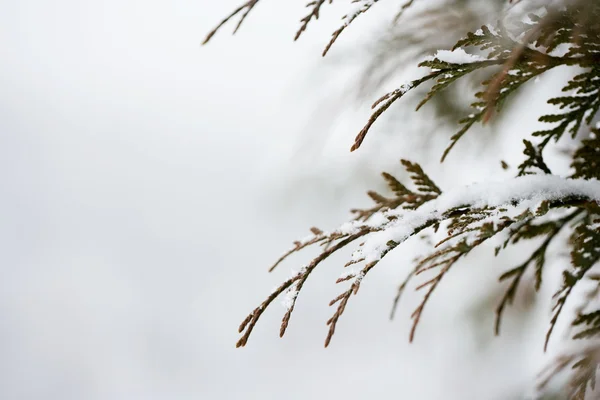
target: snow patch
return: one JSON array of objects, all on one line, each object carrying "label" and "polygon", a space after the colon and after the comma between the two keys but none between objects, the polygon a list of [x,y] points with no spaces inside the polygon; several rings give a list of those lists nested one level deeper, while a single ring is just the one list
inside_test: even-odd
[{"label": "snow patch", "polygon": [[381,226],[369,226],[380,230],[367,237],[363,245],[351,255],[353,261],[363,260],[368,263],[380,260],[383,251],[389,248],[389,242],[401,243],[410,237],[416,230],[430,221],[442,219],[447,211],[461,207],[476,208],[504,206],[509,214],[515,216],[528,209],[535,210],[541,202],[561,199],[572,196],[586,197],[600,203],[600,182],[593,180],[585,180],[581,179],[573,180],[556,176],[540,175],[532,175],[515,178],[506,182],[479,183],[449,191],[444,193],[437,198],[424,204],[416,210],[410,210],[398,209],[385,212],[386,216],[393,217],[388,223]]},{"label": "snow patch", "polygon": [[454,64],[464,64],[478,62],[487,60],[484,57],[467,53],[464,49],[459,48],[452,51],[446,50],[440,50],[436,53],[432,59],[436,59],[443,62]]}]

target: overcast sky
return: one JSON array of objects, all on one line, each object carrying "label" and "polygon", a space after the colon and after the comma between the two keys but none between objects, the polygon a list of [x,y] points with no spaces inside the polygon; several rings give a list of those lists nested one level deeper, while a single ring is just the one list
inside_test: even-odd
[{"label": "overcast sky", "polygon": [[[0,44],[3,56],[0,65],[0,272],[0,397],[4,399],[217,399],[398,398],[445,399],[486,398],[497,388],[515,394],[533,369],[515,355],[522,347],[517,336],[500,339],[493,346],[473,332],[468,318],[452,324],[461,314],[460,284],[444,293],[458,299],[457,304],[437,303],[438,318],[424,318],[421,336],[410,347],[407,343],[409,306],[392,324],[386,318],[401,271],[374,275],[347,311],[329,350],[322,347],[329,310],[325,303],[340,290],[331,284],[340,270],[324,270],[300,302],[285,339],[278,339],[279,305],[266,315],[245,349],[235,350],[238,323],[291,269],[287,266],[275,277],[264,273],[269,264],[312,224],[338,224],[381,166],[400,156],[384,148],[375,162],[346,152],[353,139],[345,124],[324,118],[337,108],[319,107],[336,63],[321,63],[320,50],[340,17],[331,11],[296,44],[291,41],[304,5],[264,0],[233,39],[228,26],[209,46],[199,47],[205,33],[240,1],[236,0],[1,1]],[[315,116],[338,135],[322,138]],[[319,144],[300,154],[307,137]],[[346,142],[338,143],[343,129]]]}]

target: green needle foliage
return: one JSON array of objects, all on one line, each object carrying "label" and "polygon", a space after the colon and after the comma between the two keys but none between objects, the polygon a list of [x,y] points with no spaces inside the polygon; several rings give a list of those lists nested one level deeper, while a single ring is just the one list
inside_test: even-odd
[{"label": "green needle foliage", "polygon": [[[485,77],[472,103],[470,112],[458,121],[459,126],[442,157],[442,162],[458,141],[464,138],[472,126],[500,116],[505,103],[528,82],[557,67],[573,69],[573,76],[562,89],[564,95],[547,100],[555,111],[538,119],[549,127],[532,133],[523,146],[524,159],[514,179],[498,184],[482,184],[443,192],[417,164],[402,159],[413,185],[404,184],[390,174],[382,173],[390,194],[367,192],[374,203],[372,208],[351,210],[355,218],[337,229],[328,232],[312,227],[310,236],[298,242],[277,261],[272,270],[288,256],[309,246],[321,246],[320,254],[270,294],[240,325],[241,337],[236,346],[245,346],[254,327],[266,309],[277,297],[284,296],[287,307],[280,329],[282,337],[288,327],[298,296],[307,280],[324,260],[342,248],[355,245],[355,251],[345,267],[360,266],[357,272],[344,273],[336,282],[349,285],[329,303],[335,311],[329,320],[325,346],[329,346],[339,320],[366,277],[386,255],[404,242],[426,230],[443,231],[445,235],[426,256],[416,262],[406,280],[400,285],[393,310],[410,280],[421,279],[416,289],[423,292],[422,300],[412,315],[411,342],[429,300],[443,279],[456,263],[489,239],[499,236],[504,239],[495,252],[520,242],[535,240],[532,252],[519,264],[500,274],[499,281],[507,289],[496,309],[495,332],[500,333],[502,317],[516,297],[524,275],[530,271],[535,277],[535,291],[540,289],[547,263],[549,246],[568,237],[565,244],[571,253],[570,265],[564,265],[561,284],[556,289],[544,345],[545,349],[568,301],[583,283],[594,288],[570,317],[573,332],[572,340],[582,344],[559,356],[538,382],[537,389],[542,393],[556,374],[568,370],[570,379],[564,393],[567,399],[583,399],[593,395],[597,370],[600,366],[600,310],[597,303],[600,293],[600,276],[593,272],[600,258],[600,132],[595,123],[600,104],[600,1],[596,0],[552,2],[519,20],[503,18],[464,35],[451,50],[442,50],[419,64],[425,71],[422,78],[402,84],[373,103],[373,113],[356,137],[351,151],[359,149],[380,116],[409,91],[429,84],[429,89],[417,109],[459,81],[477,72]],[[578,144],[572,154],[571,175],[563,178],[553,174],[545,160],[548,148],[566,136]],[[325,49],[324,55],[354,20],[375,6],[378,0],[354,0],[356,10],[343,17],[343,25],[335,31]],[[205,43],[225,24],[236,16],[240,17],[236,30],[260,0],[251,0],[242,5],[210,32]],[[318,19],[321,8],[332,1],[319,0],[310,2],[295,39],[301,35],[312,21]],[[401,4],[396,21],[415,3],[427,2],[411,0]]]}]

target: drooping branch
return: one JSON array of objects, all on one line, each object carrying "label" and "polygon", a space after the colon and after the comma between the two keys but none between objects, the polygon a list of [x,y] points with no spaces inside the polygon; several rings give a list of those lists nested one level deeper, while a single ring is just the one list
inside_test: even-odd
[{"label": "drooping branch", "polygon": [[344,16],[343,19],[344,23],[337,30],[333,32],[332,37],[322,53],[323,56],[325,56],[341,34],[357,17],[369,11],[373,5],[380,0],[355,0],[354,3],[361,3],[359,8],[355,11]]},{"label": "drooping branch", "polygon": [[327,1],[331,4],[334,0],[313,0],[307,4],[307,8],[309,8],[311,12],[301,19],[301,25],[294,37],[294,41],[298,40],[299,38],[306,29],[308,25],[313,19],[318,20],[320,15],[320,11],[323,4]]},{"label": "drooping branch", "polygon": [[585,400],[587,394],[597,394],[596,389],[597,372],[600,367],[600,344],[596,343],[591,343],[572,350],[566,351],[555,357],[549,365],[538,376],[535,392],[536,398],[541,398],[544,393],[549,387],[552,380],[562,373],[566,373],[567,377],[567,384],[562,394],[566,399],[573,400]]},{"label": "drooping branch", "polygon": [[546,255],[549,245],[557,236],[562,229],[566,227],[568,223],[576,218],[584,212],[584,209],[577,209],[566,216],[555,221],[550,221],[539,225],[535,225],[531,223],[524,224],[510,234],[513,244],[525,236],[528,239],[543,235],[547,235],[545,239],[530,256],[521,264],[507,271],[500,276],[499,281],[512,279],[510,284],[496,309],[495,328],[495,334],[499,335],[501,321],[504,309],[514,301],[521,280],[530,265],[535,265],[535,286],[536,292],[540,288],[542,281],[542,272],[546,259]]},{"label": "drooping branch", "polygon": [[[477,184],[443,193],[422,203],[415,209],[399,208],[376,212],[365,221],[354,220],[329,233],[313,228],[313,236],[296,243],[295,247],[281,258],[278,263],[292,253],[312,244],[327,242],[332,243],[297,274],[283,283],[258,307],[246,318],[240,328],[244,333],[237,346],[244,346],[254,326],[268,305],[287,290],[288,295],[287,310],[283,318],[280,333],[285,333],[299,293],[308,277],[327,257],[361,238],[365,239],[354,252],[347,266],[362,263],[366,265],[356,274],[345,274],[338,282],[351,281],[349,288],[330,303],[339,305],[328,323],[330,329],[325,343],[329,345],[339,319],[343,313],[352,294],[356,294],[365,276],[389,253],[405,241],[428,228],[448,222],[448,238],[438,243],[445,246],[420,262],[414,273],[418,275],[429,270],[440,269],[435,277],[421,284],[418,288],[429,288],[421,304],[413,314],[412,339],[425,305],[451,266],[485,241],[515,223],[544,215],[552,208],[565,207],[597,207],[600,200],[600,181],[575,180],[546,175],[517,177],[505,182]],[[405,166],[415,172],[413,178],[422,190],[435,192],[440,190],[415,164],[406,162]],[[394,187],[401,187],[391,181]]]}]

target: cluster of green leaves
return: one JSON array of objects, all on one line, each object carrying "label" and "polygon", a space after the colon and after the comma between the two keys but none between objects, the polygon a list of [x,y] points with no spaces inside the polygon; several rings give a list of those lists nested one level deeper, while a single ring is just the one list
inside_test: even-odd
[{"label": "cluster of green leaves", "polygon": [[[571,355],[560,357],[557,361],[555,374],[571,365],[571,370],[568,387],[566,389],[569,399],[585,400],[587,394],[595,391],[597,371],[600,367],[600,353],[598,347],[598,340],[600,336],[600,309],[596,308],[592,310],[579,311],[573,320],[571,325],[577,330],[572,339],[581,340],[593,344]],[[551,328],[548,333],[547,340],[569,295],[574,289],[577,283],[581,281],[591,269],[600,259],[600,231],[592,225],[592,215],[597,215],[597,208],[594,213],[587,213],[577,222],[570,239],[571,245],[571,262],[574,269],[563,272],[563,283],[555,295],[556,300],[551,321]],[[589,304],[597,301],[600,291],[600,276],[588,276],[588,279],[596,282],[596,288],[587,296]]]},{"label": "cluster of green leaves", "polygon": [[596,129],[592,129],[590,137],[581,141],[581,145],[573,155],[572,167],[574,171],[571,177],[573,178],[594,179],[600,179],[600,144],[599,131]]},{"label": "cluster of green leaves", "polygon": [[351,212],[357,215],[356,220],[366,221],[376,213],[384,211],[391,210],[401,207],[405,209],[416,209],[428,201],[435,199],[441,194],[441,190],[425,173],[419,164],[413,163],[407,160],[401,160],[401,162],[410,176],[415,185],[417,190],[413,191],[409,189],[392,175],[384,171],[382,175],[394,197],[389,198],[374,191],[366,192],[375,204],[372,208],[362,210],[360,209],[352,209]]}]

